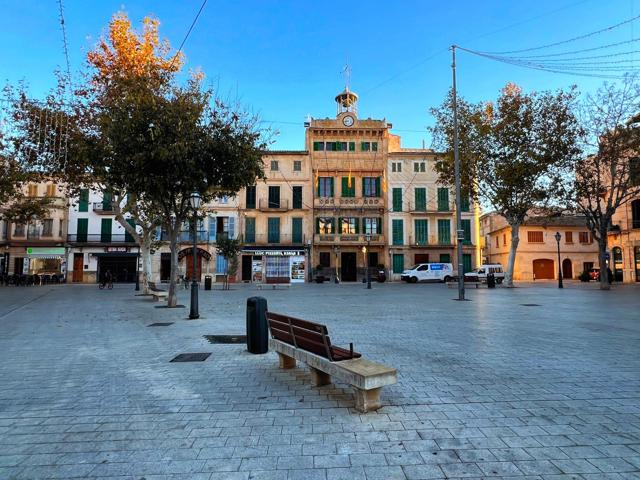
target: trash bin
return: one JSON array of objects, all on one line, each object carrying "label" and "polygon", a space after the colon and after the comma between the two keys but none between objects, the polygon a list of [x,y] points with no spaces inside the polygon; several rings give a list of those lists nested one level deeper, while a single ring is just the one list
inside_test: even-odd
[{"label": "trash bin", "polygon": [[495,280],[495,276],[493,273],[489,273],[488,275],[487,273],[487,287],[490,288],[495,288],[496,284]]},{"label": "trash bin", "polygon": [[268,328],[266,316],[267,308],[267,300],[262,297],[251,297],[247,299],[246,320],[246,327],[247,349],[250,353],[257,354],[263,354],[268,352]]},{"label": "trash bin", "polygon": [[204,280],[204,289],[207,290],[211,290],[212,288],[212,276],[210,275],[205,275]]}]

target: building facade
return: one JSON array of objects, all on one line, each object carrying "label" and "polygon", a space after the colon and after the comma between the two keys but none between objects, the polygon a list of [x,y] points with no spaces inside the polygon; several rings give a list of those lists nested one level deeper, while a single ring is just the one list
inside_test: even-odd
[{"label": "building facade", "polygon": [[609,258],[610,267],[614,275],[615,281],[629,283],[640,282],[640,197],[632,199],[619,207],[612,218],[612,226],[608,236]]},{"label": "building facade", "polygon": [[[558,243],[555,237],[556,233],[560,233],[560,253],[562,274],[564,279],[576,279],[582,272],[598,266],[598,247],[587,227],[586,218],[582,216],[538,217],[533,216],[526,220],[519,230],[519,241],[514,269],[514,280],[527,281],[557,279],[559,271],[558,264]],[[480,217],[481,234],[483,238],[482,257],[483,263],[507,265],[511,241],[511,228],[503,217],[495,213],[489,213]]]}]

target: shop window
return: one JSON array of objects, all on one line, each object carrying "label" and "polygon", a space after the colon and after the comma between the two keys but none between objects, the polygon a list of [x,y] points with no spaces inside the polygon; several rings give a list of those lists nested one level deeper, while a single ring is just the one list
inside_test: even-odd
[{"label": "shop window", "polygon": [[333,177],[318,177],[318,196],[323,198],[334,197],[334,186]]},{"label": "shop window", "polygon": [[249,209],[255,209],[256,207],[256,186],[250,186],[246,188],[246,208]]},{"label": "shop window", "polygon": [[541,231],[528,231],[527,234],[528,243],[543,243],[544,241],[544,233]]},{"label": "shop window", "polygon": [[293,171],[296,172],[301,172],[301,168],[302,162],[299,160],[294,160],[293,163]]},{"label": "shop window", "polygon": [[281,256],[267,256],[266,259],[266,270],[265,268],[266,277],[273,278],[290,279],[290,270],[289,257],[287,256],[279,257]]}]

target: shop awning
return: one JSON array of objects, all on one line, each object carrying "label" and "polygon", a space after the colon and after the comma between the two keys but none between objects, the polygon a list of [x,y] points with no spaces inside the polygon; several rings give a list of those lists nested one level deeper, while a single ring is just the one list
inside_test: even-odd
[{"label": "shop awning", "polygon": [[26,251],[27,257],[31,258],[50,259],[59,259],[65,256],[65,247],[27,247]]}]

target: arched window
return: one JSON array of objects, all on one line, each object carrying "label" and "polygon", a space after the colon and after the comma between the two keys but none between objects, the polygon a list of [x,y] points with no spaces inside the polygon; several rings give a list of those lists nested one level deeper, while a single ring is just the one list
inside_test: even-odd
[{"label": "arched window", "polygon": [[632,228],[640,228],[640,199],[638,199],[631,202],[632,218]]}]

